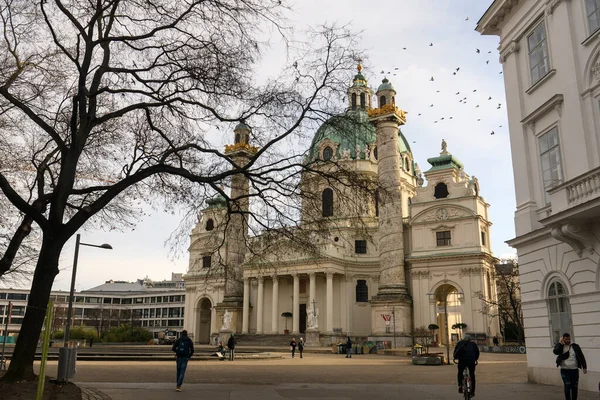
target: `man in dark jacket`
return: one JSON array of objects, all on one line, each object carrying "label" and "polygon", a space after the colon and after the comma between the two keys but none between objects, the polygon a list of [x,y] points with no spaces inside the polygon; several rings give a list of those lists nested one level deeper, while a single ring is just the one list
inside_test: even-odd
[{"label": "man in dark jacket", "polygon": [[188,362],[191,357],[194,353],[193,341],[189,338],[186,330],[183,330],[179,339],[177,339],[171,350],[176,353],[177,381],[177,385],[176,390],[180,393],[182,390],[182,385]]},{"label": "man in dark jacket", "polygon": [[468,367],[471,380],[471,393],[473,397],[475,394],[475,389],[476,385],[475,374],[476,361],[478,360],[480,353],[477,344],[472,341],[470,335],[466,334],[463,339],[458,342],[455,348],[453,358],[458,361],[458,373],[457,377],[459,389],[459,393],[463,393],[462,381],[463,377],[464,369]]},{"label": "man in dark jacket", "polygon": [[556,362],[557,367],[560,367],[561,378],[562,378],[564,385],[565,400],[577,400],[579,375],[579,368],[583,369],[583,374],[587,374],[587,366],[585,358],[581,349],[577,344],[572,342],[569,333],[564,333],[554,348],[553,353],[557,355]]},{"label": "man in dark jacket", "polygon": [[235,356],[235,352],[234,351],[236,343],[236,340],[233,334],[233,332],[230,336],[230,337],[228,340],[227,346],[229,349],[229,361],[233,361]]},{"label": "man in dark jacket", "polygon": [[353,344],[351,339],[350,336],[347,336],[346,347],[346,358],[351,358],[352,356],[352,344]]}]

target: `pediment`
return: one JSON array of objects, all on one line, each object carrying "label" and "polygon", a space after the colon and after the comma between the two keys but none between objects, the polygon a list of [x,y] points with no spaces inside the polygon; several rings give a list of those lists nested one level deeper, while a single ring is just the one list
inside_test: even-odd
[{"label": "pediment", "polygon": [[428,223],[437,222],[437,223],[459,218],[471,217],[475,217],[476,215],[473,211],[463,207],[447,205],[437,205],[424,210],[417,215],[412,219],[411,223]]}]

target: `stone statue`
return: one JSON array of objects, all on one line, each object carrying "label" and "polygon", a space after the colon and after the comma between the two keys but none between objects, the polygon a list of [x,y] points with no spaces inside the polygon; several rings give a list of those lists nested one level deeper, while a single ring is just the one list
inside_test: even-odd
[{"label": "stone statue", "polygon": [[443,154],[447,153],[447,144],[445,140],[443,138],[442,141],[441,147],[442,151],[442,155]]},{"label": "stone statue", "polygon": [[307,318],[308,328],[314,329],[318,329],[318,319],[319,313],[318,308],[312,306],[307,309]]},{"label": "stone statue", "polygon": [[471,180],[469,180],[467,190],[467,195],[478,195],[478,179],[474,176],[473,175]]},{"label": "stone statue", "polygon": [[418,164],[419,163],[415,163],[415,174],[417,178],[416,180],[417,184],[418,187],[422,187],[424,182],[424,180],[422,177],[422,173]]},{"label": "stone statue", "polygon": [[225,310],[225,312],[223,315],[223,321],[222,330],[229,330],[231,329],[232,313],[227,310]]}]

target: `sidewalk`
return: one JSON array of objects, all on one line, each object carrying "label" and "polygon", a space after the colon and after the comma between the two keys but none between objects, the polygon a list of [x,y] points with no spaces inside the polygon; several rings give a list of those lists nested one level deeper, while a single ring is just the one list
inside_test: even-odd
[{"label": "sidewalk", "polygon": [[[128,400],[138,398],[146,400],[185,400],[198,399],[225,400],[304,400],[313,398],[339,400],[362,400],[367,398],[371,400],[423,400],[458,399],[457,389],[454,385],[368,384],[292,384],[262,385],[240,384],[236,385],[224,384],[184,384],[182,393],[176,392],[173,384],[163,383],[90,383],[79,384],[85,390],[92,388],[102,391],[107,397],[83,397],[84,400]],[[561,389],[557,387],[522,383],[520,384],[488,384],[478,385],[476,398],[489,400],[526,399],[563,400],[564,396]],[[579,391],[579,400],[598,400],[598,395],[594,393]]]}]

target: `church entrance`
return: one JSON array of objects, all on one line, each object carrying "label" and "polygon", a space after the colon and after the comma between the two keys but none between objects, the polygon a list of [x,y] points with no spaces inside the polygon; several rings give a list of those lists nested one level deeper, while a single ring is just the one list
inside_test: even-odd
[{"label": "church entrance", "polygon": [[300,333],[304,333],[306,332],[307,324],[307,319],[306,304],[300,304],[299,317],[299,329]]},{"label": "church entrance", "polygon": [[439,343],[445,346],[450,340],[450,345],[455,344],[462,336],[462,329],[456,328],[456,324],[462,322],[461,307],[461,300],[463,295],[457,288],[450,284],[446,284],[439,287],[435,292],[437,324],[439,327],[438,336]]},{"label": "church entrance", "polygon": [[210,344],[211,317],[211,311],[212,305],[210,299],[204,298],[199,301],[199,305],[197,308],[197,322],[196,333],[194,341],[197,343],[206,344]]}]

